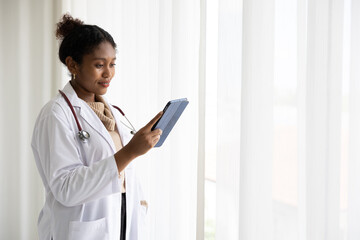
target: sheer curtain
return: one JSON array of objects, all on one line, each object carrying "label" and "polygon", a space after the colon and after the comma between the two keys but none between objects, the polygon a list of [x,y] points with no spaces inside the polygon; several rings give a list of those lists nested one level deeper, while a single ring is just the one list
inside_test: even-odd
[{"label": "sheer curtain", "polygon": [[190,103],[168,139],[161,148],[152,150],[145,156],[136,160],[149,205],[148,218],[148,239],[195,239],[196,235],[198,110],[200,2],[188,0],[160,0],[148,1],[144,0],[124,1],[107,0],[103,1],[68,0],[58,1],[0,1],[0,29],[3,34],[0,39],[0,76],[1,80],[0,97],[1,114],[0,171],[1,182],[0,219],[0,239],[37,239],[37,218],[44,199],[42,184],[37,172],[30,147],[31,134],[36,117],[40,109],[70,79],[67,70],[62,66],[57,57],[58,45],[54,37],[55,24],[60,18],[62,14],[68,12],[90,24],[99,25],[111,33],[118,45],[117,62],[117,72],[107,96],[111,103],[120,106],[137,129],[141,128],[161,110],[169,100],[178,98],[187,97]]},{"label": "sheer curtain", "polygon": [[277,0],[219,0],[218,45],[218,114],[217,194],[216,239],[360,239],[358,224],[360,215],[359,172],[359,85],[359,6],[358,1],[342,0],[331,1]]},{"label": "sheer curtain", "polygon": [[1,113],[0,128],[0,228],[0,239],[37,239],[37,218],[44,199],[44,193],[41,181],[37,171],[30,146],[31,136],[35,119],[40,109],[51,97],[60,86],[60,79],[57,74],[56,56],[53,24],[55,20],[53,16],[54,2],[44,0],[42,1],[0,1],[0,29],[1,33],[0,42],[0,109]]}]

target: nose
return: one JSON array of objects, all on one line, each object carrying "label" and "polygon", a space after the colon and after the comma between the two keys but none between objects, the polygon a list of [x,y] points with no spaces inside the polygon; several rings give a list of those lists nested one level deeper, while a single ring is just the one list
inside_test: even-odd
[{"label": "nose", "polygon": [[112,74],[110,69],[108,68],[110,67],[105,67],[103,72],[102,77],[107,79],[111,79]]}]

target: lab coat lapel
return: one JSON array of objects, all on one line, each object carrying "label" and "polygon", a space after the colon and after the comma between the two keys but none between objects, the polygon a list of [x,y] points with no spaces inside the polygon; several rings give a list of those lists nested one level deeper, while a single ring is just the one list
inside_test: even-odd
[{"label": "lab coat lapel", "polygon": [[85,103],[81,104],[84,106],[80,107],[80,115],[83,119],[85,121],[97,132],[106,140],[113,150],[113,152],[116,152],[116,149],[113,141],[109,133],[99,118],[91,108]]},{"label": "lab coat lapel", "polygon": [[78,118],[81,118],[85,121],[98,133],[104,138],[113,150],[113,152],[116,152],[116,149],[112,139],[109,133],[99,118],[86,102],[79,98],[69,82],[68,82],[64,88],[63,90],[69,99],[71,103],[75,109],[79,113],[80,117]]}]

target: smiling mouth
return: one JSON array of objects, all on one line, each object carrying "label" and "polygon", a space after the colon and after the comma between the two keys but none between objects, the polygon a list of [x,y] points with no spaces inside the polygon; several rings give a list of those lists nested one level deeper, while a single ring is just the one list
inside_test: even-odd
[{"label": "smiling mouth", "polygon": [[109,87],[110,82],[100,82],[101,83],[98,83],[104,87]]}]

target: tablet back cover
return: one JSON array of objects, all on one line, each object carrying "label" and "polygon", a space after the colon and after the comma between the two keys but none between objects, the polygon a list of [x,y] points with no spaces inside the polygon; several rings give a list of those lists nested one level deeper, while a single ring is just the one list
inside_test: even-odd
[{"label": "tablet back cover", "polygon": [[154,126],[152,130],[161,128],[160,129],[163,131],[159,141],[158,142],[154,147],[160,147],[166,139],[172,129],[184,110],[188,104],[189,103],[187,99],[183,98],[184,99],[179,99],[170,101],[166,106],[164,110],[164,114],[161,118]]}]

